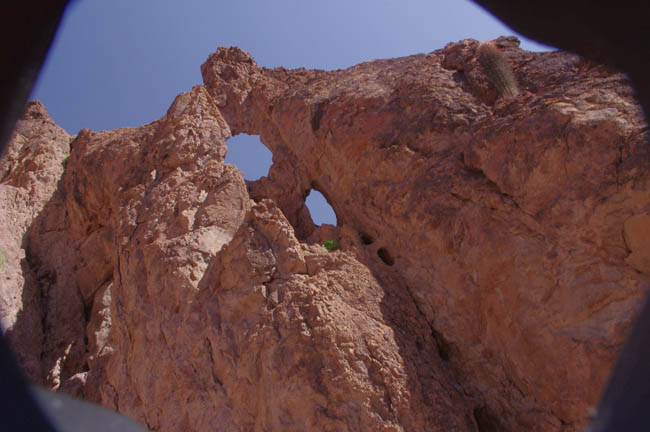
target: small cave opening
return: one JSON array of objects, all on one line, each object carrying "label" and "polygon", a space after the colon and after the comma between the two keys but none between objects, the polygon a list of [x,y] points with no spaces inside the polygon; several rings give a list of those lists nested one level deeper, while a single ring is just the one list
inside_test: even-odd
[{"label": "small cave opening", "polygon": [[473,414],[478,427],[478,432],[498,432],[503,430],[498,420],[489,410],[486,406],[481,406],[473,409]]},{"label": "small cave opening", "polygon": [[250,135],[242,133],[228,139],[227,144],[228,148],[224,162],[235,165],[242,173],[245,180],[254,181],[264,176],[268,176],[269,170],[272,164],[272,153],[260,140],[259,135]]},{"label": "small cave opening", "polygon": [[388,251],[387,249],[382,247],[377,250],[377,253],[379,257],[385,264],[389,266],[393,266],[394,264],[394,259]]},{"label": "small cave opening", "polygon": [[370,245],[374,243],[374,239],[369,235],[366,233],[362,232],[359,234],[361,242],[365,245]]},{"label": "small cave opening", "polygon": [[305,204],[309,210],[311,216],[314,223],[319,226],[325,224],[337,226],[337,217],[332,207],[322,193],[315,189],[311,189],[305,200]]},{"label": "small cave opening", "polygon": [[441,359],[448,362],[450,359],[451,346],[444,338],[440,333],[435,330],[432,330],[432,336],[436,343],[438,349],[438,353]]}]

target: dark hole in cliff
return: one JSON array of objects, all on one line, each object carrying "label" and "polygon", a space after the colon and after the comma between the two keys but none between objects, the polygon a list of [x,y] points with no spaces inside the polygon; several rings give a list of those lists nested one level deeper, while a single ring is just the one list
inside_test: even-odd
[{"label": "dark hole in cliff", "polygon": [[239,134],[227,140],[228,151],[225,158],[225,162],[236,165],[238,169],[242,172],[244,179],[252,181],[258,179],[263,176],[267,176],[272,163],[272,152],[261,143],[258,135]]},{"label": "dark hole in cliff", "polygon": [[452,77],[455,82],[459,84],[463,84],[467,83],[467,79],[463,70],[458,70],[452,74]]},{"label": "dark hole in cliff", "polygon": [[369,235],[365,233],[360,233],[360,237],[361,241],[364,245],[369,245],[373,243],[374,241],[374,239]]},{"label": "dark hole in cliff", "polygon": [[379,257],[386,265],[391,266],[395,263],[393,258],[386,248],[381,248],[379,249],[378,249],[377,253]]},{"label": "dark hole in cliff", "polygon": [[485,406],[481,406],[474,409],[473,413],[478,427],[478,432],[500,432],[502,429],[498,420]]},{"label": "dark hole in cliff", "polygon": [[315,189],[311,189],[305,201],[305,203],[315,224],[320,225],[324,224],[337,225],[337,217],[332,207],[322,193]]},{"label": "dark hole in cliff", "polygon": [[449,361],[451,348],[449,344],[442,336],[438,331],[432,330],[432,335],[436,343],[438,350],[439,355],[441,359],[445,361]]},{"label": "dark hole in cliff", "polygon": [[311,125],[313,132],[317,132],[320,128],[321,122],[324,112],[324,108],[328,101],[324,101],[319,103],[312,108],[313,113],[312,111]]}]

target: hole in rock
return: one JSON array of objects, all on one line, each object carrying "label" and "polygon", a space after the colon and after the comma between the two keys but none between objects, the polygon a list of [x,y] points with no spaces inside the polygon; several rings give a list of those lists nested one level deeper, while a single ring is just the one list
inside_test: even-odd
[{"label": "hole in rock", "polygon": [[498,432],[502,430],[498,420],[490,412],[485,406],[484,406],[473,409],[473,414],[477,424],[479,432]]},{"label": "hole in rock", "polygon": [[365,233],[360,233],[360,237],[361,241],[364,245],[369,245],[373,243],[374,241],[374,239],[369,235]]},{"label": "hole in rock", "polygon": [[308,208],[311,215],[312,219],[316,225],[328,224],[336,226],[337,224],[337,218],[333,209],[324,196],[318,191],[312,188],[307,197],[305,203]]},{"label": "hole in rock", "polygon": [[224,162],[235,165],[242,172],[244,179],[251,181],[257,180],[263,176],[267,176],[272,162],[272,152],[262,144],[258,135],[250,135],[241,133],[226,140],[228,148]]},{"label": "hole in rock", "polygon": [[379,257],[386,265],[391,266],[394,264],[394,260],[392,256],[390,254],[387,249],[383,248],[379,248],[381,249],[378,249],[377,253]]},{"label": "hole in rock", "polygon": [[438,348],[438,352],[441,359],[445,361],[449,361],[451,348],[449,344],[445,340],[440,333],[432,329],[432,335],[435,341]]}]

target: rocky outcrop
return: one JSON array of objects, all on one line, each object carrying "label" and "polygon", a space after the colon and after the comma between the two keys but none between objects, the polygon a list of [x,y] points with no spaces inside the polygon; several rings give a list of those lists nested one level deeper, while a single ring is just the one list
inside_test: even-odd
[{"label": "rocky outcrop", "polygon": [[[593,406],[650,282],[648,132],[625,76],[566,53],[531,53],[520,50],[516,39],[504,38],[495,41],[513,67],[520,94],[503,99],[492,86],[476,60],[477,41],[465,40],[426,55],[368,62],[343,71],[264,69],[238,48],[221,48],[201,66],[205,85],[179,96],[162,119],[140,128],[101,132],[80,131],[57,189],[24,235],[11,240],[26,251],[24,272],[35,276],[45,343],[39,352],[41,376],[30,372],[33,379],[114,408],[154,430],[213,430],[576,431],[585,425],[589,406]],[[257,134],[275,156],[268,177],[246,183],[235,167],[224,163],[227,137],[239,133]],[[338,226],[314,226],[304,201],[311,188],[322,192],[337,214]],[[329,253],[317,243],[337,239],[342,249]],[[10,333],[23,324],[20,317],[7,323]]]},{"label": "rocky outcrop", "polygon": [[627,237],[648,244],[640,230],[626,237],[623,233],[647,213],[647,132],[624,76],[599,67],[589,69],[578,57],[564,53],[529,53],[518,50],[514,40],[500,39],[498,43],[512,63],[523,94],[513,101],[498,100],[476,62],[476,41],[464,41],[428,55],[366,63],[345,71],[323,72],[260,69],[248,55],[236,49],[221,49],[202,66],[204,80],[233,131],[259,135],[275,155],[291,154],[297,170],[271,170],[268,182],[299,187],[283,192],[298,201],[311,186],[323,193],[335,209],[339,223],[369,241],[368,249],[375,256],[371,268],[384,264],[401,277],[400,289],[407,290],[430,325],[465,390],[477,397],[477,407],[510,430],[557,430],[579,422],[589,404],[593,405],[648,282],[636,253],[645,249]]},{"label": "rocky outcrop", "polygon": [[4,329],[11,329],[7,335],[22,366],[32,378],[38,381],[42,380],[41,357],[43,338],[43,319],[47,274],[32,271],[25,253],[28,249],[24,236],[37,219],[39,214],[57,190],[57,184],[63,172],[71,138],[64,130],[55,125],[40,102],[29,102],[24,114],[18,123],[7,151],[0,160],[0,218],[3,222],[0,227],[0,326]]}]

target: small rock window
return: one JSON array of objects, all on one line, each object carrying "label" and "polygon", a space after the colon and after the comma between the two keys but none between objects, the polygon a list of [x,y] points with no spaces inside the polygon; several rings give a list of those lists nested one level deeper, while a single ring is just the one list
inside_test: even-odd
[{"label": "small rock window", "polygon": [[225,162],[235,165],[242,172],[244,179],[251,181],[257,180],[263,176],[267,176],[272,163],[272,152],[265,146],[261,142],[258,135],[239,134],[227,140],[228,151],[226,155]]},{"label": "small rock window", "polygon": [[337,224],[337,217],[333,209],[321,192],[314,189],[311,189],[306,199],[305,203],[311,215],[312,219],[316,225],[328,224],[336,226]]}]

